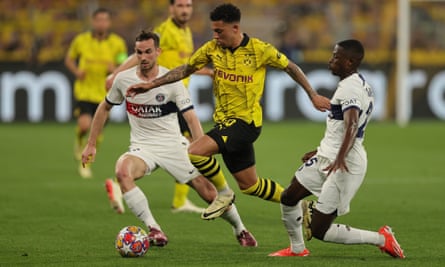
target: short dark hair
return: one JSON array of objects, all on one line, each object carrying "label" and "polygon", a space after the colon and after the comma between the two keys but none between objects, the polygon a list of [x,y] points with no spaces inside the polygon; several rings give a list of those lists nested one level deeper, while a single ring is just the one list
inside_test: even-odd
[{"label": "short dark hair", "polygon": [[151,39],[153,39],[155,47],[159,47],[160,40],[159,35],[149,30],[143,30],[136,36],[135,41],[143,41]]},{"label": "short dark hair", "polygon": [[239,8],[232,4],[228,3],[224,4],[222,4],[218,6],[210,13],[210,17],[211,21],[222,21],[226,23],[240,22],[241,18],[241,12]]},{"label": "short dark hair", "polygon": [[92,16],[93,18],[97,16],[97,15],[101,13],[105,13],[109,15],[111,18],[111,11],[109,9],[102,7],[100,7],[95,10],[94,11],[92,14]]},{"label": "short dark hair", "polygon": [[349,40],[344,40],[340,42],[337,43],[337,45],[341,47],[349,53],[351,54],[349,55],[360,62],[364,57],[365,53],[364,48],[361,42],[357,40],[353,39],[347,39]]}]

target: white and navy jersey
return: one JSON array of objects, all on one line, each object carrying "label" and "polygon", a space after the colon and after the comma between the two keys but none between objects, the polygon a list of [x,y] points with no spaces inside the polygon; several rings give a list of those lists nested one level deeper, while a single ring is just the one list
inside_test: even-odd
[{"label": "white and navy jersey", "polygon": [[[184,112],[193,108],[189,93],[181,81],[165,85],[152,89],[145,93],[139,94],[133,97],[125,97],[128,87],[135,84],[145,82],[137,76],[137,67],[134,67],[117,74],[112,86],[106,97],[106,101],[113,105],[117,105],[122,104],[126,99],[126,109],[131,129],[131,136],[130,140],[131,144],[155,145],[158,146],[168,142],[173,142],[173,140],[178,140],[181,135],[178,122],[177,112]],[[169,71],[166,68],[159,66],[158,78]]]},{"label": "white and navy jersey", "polygon": [[352,161],[357,157],[360,157],[366,161],[366,152],[362,144],[363,142],[366,126],[370,119],[370,116],[373,108],[374,94],[372,89],[361,74],[355,73],[340,81],[336,90],[331,100],[331,112],[326,120],[326,131],[318,149],[318,154],[327,158],[334,160],[336,157],[343,141],[345,129],[343,118],[343,113],[349,109],[354,108],[359,110],[358,133],[357,133],[353,147],[347,155],[347,160]]}]

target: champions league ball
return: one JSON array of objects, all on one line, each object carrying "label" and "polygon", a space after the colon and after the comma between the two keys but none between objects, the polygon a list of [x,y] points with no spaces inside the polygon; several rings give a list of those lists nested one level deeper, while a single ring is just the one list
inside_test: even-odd
[{"label": "champions league ball", "polygon": [[147,233],[144,230],[137,226],[127,226],[122,229],[118,234],[115,241],[115,247],[122,257],[140,257],[145,255],[149,248],[149,241]]}]

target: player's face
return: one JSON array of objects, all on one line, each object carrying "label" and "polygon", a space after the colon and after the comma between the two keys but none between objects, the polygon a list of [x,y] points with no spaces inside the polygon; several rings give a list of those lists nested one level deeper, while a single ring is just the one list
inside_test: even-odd
[{"label": "player's face", "polygon": [[173,18],[177,23],[181,24],[185,24],[190,20],[192,13],[193,10],[192,5],[192,0],[176,0],[174,4],[170,6],[170,11]]},{"label": "player's face", "polygon": [[98,13],[93,17],[92,22],[92,26],[94,31],[100,34],[102,34],[107,33],[111,26],[111,19],[109,14],[105,12],[100,12],[102,13]]},{"label": "player's face", "polygon": [[328,63],[328,66],[332,73],[334,75],[342,77],[347,73],[348,73],[348,69],[351,63],[347,56],[347,55],[343,48],[337,45],[336,44],[333,51],[332,56]]},{"label": "player's face", "polygon": [[160,49],[155,47],[154,40],[152,39],[147,39],[149,40],[137,41],[135,44],[135,53],[137,57],[139,66],[141,71],[148,71],[152,69],[156,65],[157,57],[158,57],[160,53]]},{"label": "player's face", "polygon": [[226,23],[222,21],[212,21],[211,25],[213,33],[213,37],[217,42],[217,44],[224,48],[235,48],[234,45],[235,39],[238,33],[238,28],[237,24],[231,23]]}]

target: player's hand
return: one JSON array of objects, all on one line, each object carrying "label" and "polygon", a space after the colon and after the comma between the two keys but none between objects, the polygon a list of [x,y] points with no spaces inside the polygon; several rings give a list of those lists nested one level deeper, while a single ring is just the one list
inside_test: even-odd
[{"label": "player's hand", "polygon": [[317,150],[315,150],[305,153],[301,159],[303,163],[305,162],[314,156],[317,152]]},{"label": "player's hand", "polygon": [[335,173],[336,171],[349,172],[349,170],[344,159],[342,160],[337,159],[335,160],[325,168],[322,170],[328,172],[327,175],[328,177],[331,173]]},{"label": "player's hand", "polygon": [[140,83],[131,86],[127,89],[126,94],[127,97],[133,97],[138,94],[144,93],[153,88],[151,87],[152,83]]},{"label": "player's hand", "polygon": [[331,109],[331,107],[330,100],[326,97],[317,94],[311,98],[311,100],[315,108],[323,112],[324,112]]},{"label": "player's hand", "polygon": [[84,149],[82,153],[82,166],[85,168],[86,165],[91,163],[94,162],[96,153],[96,147],[88,144]]}]

